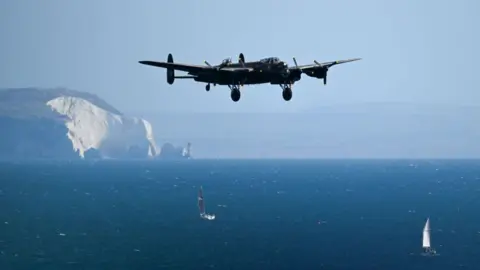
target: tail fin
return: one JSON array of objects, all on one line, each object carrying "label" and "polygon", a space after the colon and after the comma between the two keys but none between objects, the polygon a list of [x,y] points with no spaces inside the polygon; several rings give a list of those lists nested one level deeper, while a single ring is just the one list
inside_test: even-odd
[{"label": "tail fin", "polygon": [[[167,81],[169,84],[173,84],[175,79],[175,75],[174,70],[173,68],[167,68]],[[167,62],[170,63],[174,63],[173,57],[174,56],[170,53],[167,58]]]}]

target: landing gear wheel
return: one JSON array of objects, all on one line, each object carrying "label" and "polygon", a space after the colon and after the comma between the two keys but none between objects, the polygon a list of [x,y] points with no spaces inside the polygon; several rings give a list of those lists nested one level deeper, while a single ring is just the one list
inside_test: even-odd
[{"label": "landing gear wheel", "polygon": [[207,92],[208,91],[210,90],[210,84],[207,84],[205,88]]},{"label": "landing gear wheel", "polygon": [[231,97],[232,101],[237,102],[240,100],[241,94],[240,90],[239,89],[235,89],[231,91]]},{"label": "landing gear wheel", "polygon": [[290,101],[292,97],[293,93],[292,94],[292,89],[288,87],[286,88],[282,91],[283,100],[284,99],[286,101]]}]

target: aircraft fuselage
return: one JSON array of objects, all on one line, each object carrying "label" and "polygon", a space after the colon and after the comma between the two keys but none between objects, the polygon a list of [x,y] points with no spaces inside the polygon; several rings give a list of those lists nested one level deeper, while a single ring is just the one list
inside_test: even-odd
[{"label": "aircraft fuselage", "polygon": [[222,85],[243,84],[241,85],[262,84],[266,83],[277,84],[292,83],[300,80],[300,72],[290,72],[286,63],[282,61],[274,61],[270,62],[254,61],[255,62],[235,63],[230,63],[223,67],[234,68],[250,68],[254,69],[254,72],[242,73],[222,72],[221,66],[218,71],[209,71],[190,73],[195,81],[200,82]]},{"label": "aircraft fuselage", "polygon": [[283,74],[273,71],[267,69],[262,71],[243,74],[220,73],[214,74],[209,72],[196,74],[193,79],[198,82],[210,83],[220,85],[225,85],[240,84],[244,85],[261,84],[268,83],[273,84],[277,84],[292,83],[300,80],[301,74],[297,72],[291,72],[288,74]]}]

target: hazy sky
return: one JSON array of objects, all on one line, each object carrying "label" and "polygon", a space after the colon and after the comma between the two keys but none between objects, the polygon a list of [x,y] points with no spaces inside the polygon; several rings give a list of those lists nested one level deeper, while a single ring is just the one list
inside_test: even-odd
[{"label": "hazy sky", "polygon": [[[122,111],[241,112],[282,112],[299,111],[325,105],[381,101],[465,104],[480,105],[478,65],[480,58],[479,47],[480,1],[410,0],[401,1],[367,0],[255,1],[139,0],[135,1],[97,0],[68,1],[62,0],[1,0],[0,5],[0,87],[17,87],[32,86],[49,87],[62,86],[96,93]],[[214,64],[227,57],[236,60],[239,53],[243,52],[248,60],[277,55],[293,66],[292,56],[301,64],[357,57],[362,57],[362,61],[336,66],[330,70],[328,83],[325,87],[322,81],[306,76],[294,86],[294,96],[291,102],[283,102],[280,86],[266,85],[245,88],[240,103],[231,102],[228,87],[217,87],[206,93],[203,84],[177,80],[173,86],[166,84],[165,70],[138,64],[139,60],[164,60],[170,51],[178,62],[201,64],[205,59]]]}]

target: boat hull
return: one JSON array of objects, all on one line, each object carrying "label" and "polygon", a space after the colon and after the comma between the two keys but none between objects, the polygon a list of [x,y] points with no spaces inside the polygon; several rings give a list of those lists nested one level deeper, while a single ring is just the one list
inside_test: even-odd
[{"label": "boat hull", "polygon": [[429,251],[425,251],[421,253],[422,256],[431,257],[435,256],[439,256],[441,254],[439,254],[434,250],[427,250]]},{"label": "boat hull", "polygon": [[203,219],[210,220],[214,220],[216,218],[215,215],[211,214],[200,214],[200,217]]}]

